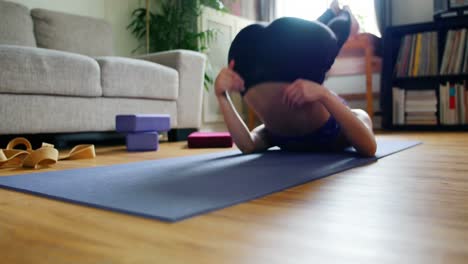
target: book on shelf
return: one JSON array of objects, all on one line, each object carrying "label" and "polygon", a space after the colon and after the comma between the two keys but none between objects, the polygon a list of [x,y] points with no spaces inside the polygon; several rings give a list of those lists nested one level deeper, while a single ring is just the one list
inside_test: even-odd
[{"label": "book on shelf", "polygon": [[435,113],[436,112],[419,112],[421,113],[415,112],[411,112],[413,113],[407,113],[406,118],[407,121],[422,120],[433,120],[437,121],[437,117]]},{"label": "book on shelf", "polygon": [[468,123],[468,109],[467,105],[468,101],[467,98],[468,94],[467,93],[466,82],[462,83],[452,83],[448,82],[445,84],[441,84],[439,88],[440,102],[439,107],[440,119],[440,123],[444,125],[464,125]]},{"label": "book on shelf", "polygon": [[437,117],[437,104],[438,104],[436,92],[435,90],[405,90],[398,87],[393,87],[392,93],[393,95],[393,124],[398,125],[437,125],[438,120]]},{"label": "book on shelf", "polygon": [[401,39],[401,43],[396,63],[395,68],[396,76],[401,77],[401,76],[405,76],[404,72],[407,67],[409,52],[410,51],[409,46],[411,41],[410,36],[411,35],[406,35]]},{"label": "book on shelf", "polygon": [[406,124],[411,125],[437,125],[437,117],[436,112],[428,111],[426,112],[407,112],[406,115]]},{"label": "book on shelf", "polygon": [[442,74],[447,71],[448,59],[451,46],[450,46],[453,41],[452,39],[453,37],[453,31],[451,30],[450,29],[447,33],[446,37],[445,46],[443,52],[442,60],[440,68],[440,74]]},{"label": "book on shelf", "polygon": [[402,89],[398,87],[394,87],[392,88],[393,108],[393,124],[398,125],[403,125],[405,122],[405,114],[404,110],[405,104],[404,105],[405,95],[405,90]]},{"label": "book on shelf", "polygon": [[407,125],[437,125],[437,99],[435,90],[407,90],[405,98],[405,112],[406,116],[405,119]]},{"label": "book on shelf", "polygon": [[421,56],[420,55],[421,51],[421,47],[422,43],[421,42],[422,34],[418,34],[416,35],[415,46],[415,50],[414,55],[415,53],[414,60],[414,65],[411,70],[412,70],[412,72],[410,76],[418,76],[418,72],[420,65],[420,60]]},{"label": "book on shelf", "polygon": [[394,70],[394,74],[398,77],[412,77],[436,75],[438,72],[438,51],[437,32],[433,31],[425,32],[410,34],[405,35],[401,38],[399,50]]},{"label": "book on shelf", "polygon": [[463,69],[463,73],[468,73],[468,32],[466,37],[465,44],[465,52],[463,62],[464,64]]},{"label": "book on shelf", "polygon": [[437,108],[436,104],[432,105],[415,106],[411,105],[405,105],[405,113],[412,112],[426,112],[435,113],[437,112]]},{"label": "book on shelf", "polygon": [[413,120],[407,121],[406,125],[437,125],[437,119],[433,119],[435,120]]},{"label": "book on shelf", "polygon": [[467,29],[465,28],[463,29],[458,31],[458,33],[460,36],[460,37],[457,44],[456,58],[455,61],[454,69],[453,73],[457,74],[458,73],[462,73],[463,60],[465,51],[465,46]]},{"label": "book on shelf", "polygon": [[384,37],[384,47],[382,75],[382,87],[381,100],[383,127],[405,129],[440,129],[449,130],[468,129],[468,27],[468,16],[454,19],[437,21],[404,26],[390,27]]},{"label": "book on shelf", "polygon": [[415,64],[415,52],[414,52],[416,48],[416,39],[417,41],[416,35],[410,35],[411,45],[409,48],[410,48],[408,67],[404,72],[405,75],[403,76],[411,76],[412,74],[412,70]]},{"label": "book on shelf", "polygon": [[440,70],[440,74],[444,75],[453,74],[468,73],[468,51],[468,29],[464,27],[463,29],[451,30],[448,31],[446,36],[445,43]]}]

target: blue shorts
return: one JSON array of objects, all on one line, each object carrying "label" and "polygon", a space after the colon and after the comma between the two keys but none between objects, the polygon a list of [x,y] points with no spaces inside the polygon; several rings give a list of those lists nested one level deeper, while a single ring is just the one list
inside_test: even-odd
[{"label": "blue shorts", "polygon": [[324,125],[312,133],[300,136],[283,136],[274,134],[267,130],[267,139],[272,145],[280,147],[282,150],[293,151],[315,151],[333,150],[341,131],[340,126],[333,116],[331,116]]}]

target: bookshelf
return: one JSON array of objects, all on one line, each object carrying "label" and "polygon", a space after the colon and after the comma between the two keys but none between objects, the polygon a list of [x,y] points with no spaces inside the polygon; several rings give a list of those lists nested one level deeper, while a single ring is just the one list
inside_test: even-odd
[{"label": "bookshelf", "polygon": [[[460,112],[468,113],[463,109],[454,110],[454,103],[451,97],[453,89],[446,93],[441,86],[448,83],[454,86],[460,83],[464,88],[456,89],[457,93],[456,106],[468,107],[468,99],[464,91],[468,88],[468,72],[463,69],[466,57],[465,53],[468,52],[468,16],[439,20],[432,22],[390,27],[385,31],[383,42],[383,58],[380,99],[382,112],[382,127],[386,129],[405,130],[468,130],[468,117]],[[446,69],[450,52],[445,54],[447,37],[456,36],[449,31],[462,31],[466,29],[465,36],[461,38],[462,32],[458,36],[465,49],[456,55],[452,55],[454,62],[460,53],[463,57],[460,69],[446,70],[441,74],[441,67],[444,62]],[[418,115],[428,122],[414,121],[414,105],[427,108],[436,117],[430,117],[428,112]],[[447,121],[447,108],[458,112],[455,117],[451,116],[450,122]],[[413,100],[421,93],[421,98],[426,97],[425,102]],[[398,92],[411,95],[409,99],[402,97]],[[408,112],[401,109],[401,105],[407,106]],[[418,56],[418,60],[411,59],[411,56]],[[427,105],[432,101],[437,105]],[[451,45],[449,51],[455,48]],[[397,92],[394,88],[399,88]]]}]

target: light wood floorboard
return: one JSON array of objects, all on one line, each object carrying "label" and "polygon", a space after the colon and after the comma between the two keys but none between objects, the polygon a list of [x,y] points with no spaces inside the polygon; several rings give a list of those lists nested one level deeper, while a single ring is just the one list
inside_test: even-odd
[{"label": "light wood floorboard", "polygon": [[[419,139],[425,144],[382,159],[375,163],[340,173],[262,198],[173,224],[58,201],[0,189],[0,263],[468,263],[468,133],[394,133],[378,134],[384,138]],[[99,148],[95,160],[61,161],[49,170],[58,170],[106,165],[197,154],[223,150],[199,150],[187,149],[185,142],[173,143],[162,143],[158,152],[128,153],[123,146]],[[0,176],[29,172],[23,169],[0,169]]]}]

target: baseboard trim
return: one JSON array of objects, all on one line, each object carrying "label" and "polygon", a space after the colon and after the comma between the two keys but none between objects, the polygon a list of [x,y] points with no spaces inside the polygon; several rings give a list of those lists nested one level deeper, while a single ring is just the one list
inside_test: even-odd
[{"label": "baseboard trim", "polygon": [[52,144],[58,149],[66,149],[71,148],[79,144],[94,144],[100,146],[125,145],[125,135],[115,132],[82,132],[78,133],[50,133],[28,134],[1,135],[0,140],[0,149],[7,145],[9,141],[17,137],[24,137],[30,141],[34,149],[38,148],[45,142]]},{"label": "baseboard trim", "polygon": [[168,140],[171,142],[179,141],[183,141],[187,140],[188,136],[193,132],[195,132],[199,130],[195,128],[183,128],[181,129],[171,129],[168,133]]}]

